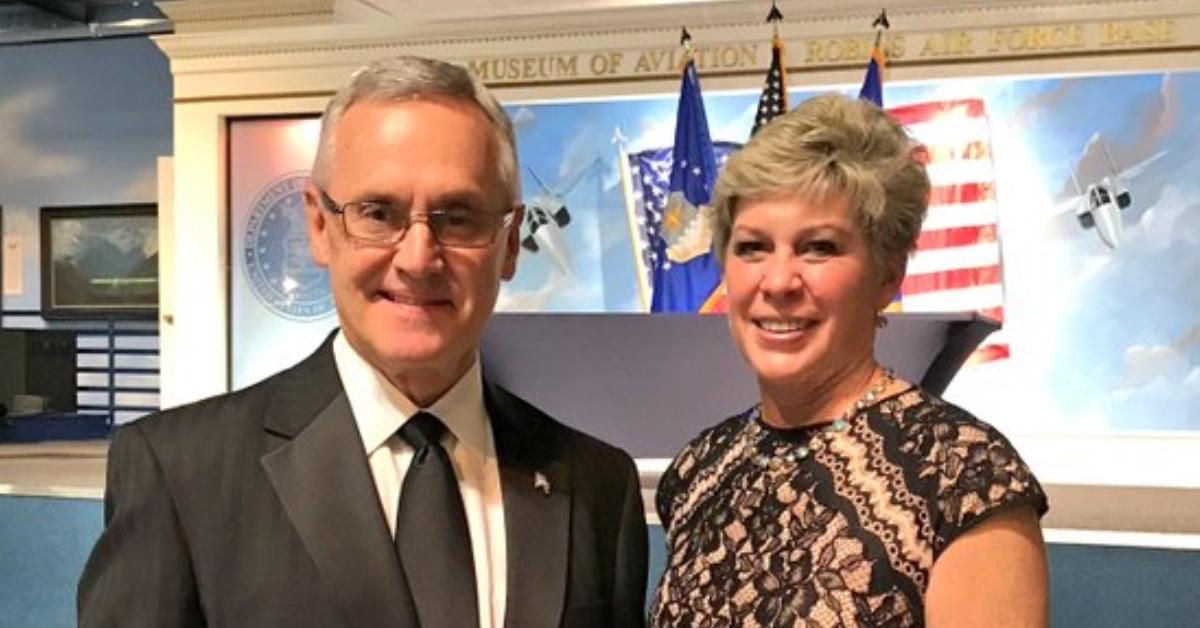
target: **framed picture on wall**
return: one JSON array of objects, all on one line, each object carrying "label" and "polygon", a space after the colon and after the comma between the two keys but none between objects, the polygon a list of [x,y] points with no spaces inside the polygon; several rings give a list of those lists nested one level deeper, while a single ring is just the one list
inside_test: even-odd
[{"label": "framed picture on wall", "polygon": [[117,316],[124,318],[155,317],[158,309],[158,255],[157,206],[153,204],[42,207],[40,215],[42,315],[47,318],[71,318]]}]

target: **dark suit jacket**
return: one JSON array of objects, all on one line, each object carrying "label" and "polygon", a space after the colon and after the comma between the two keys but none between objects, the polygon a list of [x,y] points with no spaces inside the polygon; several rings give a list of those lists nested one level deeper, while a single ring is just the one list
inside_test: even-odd
[{"label": "dark suit jacket", "polygon": [[[116,431],[110,448],[105,503],[106,526],[84,569],[77,594],[80,627],[169,628],[188,626],[392,628],[417,625],[406,582],[422,574],[401,570],[328,340],[316,353],[290,369],[252,387],[142,419]],[[485,382],[485,401],[492,423],[499,461],[507,540],[506,628],[642,626],[647,569],[647,536],[636,470],[628,454],[560,424],[508,392]],[[541,472],[553,486],[549,496],[534,488],[534,473]]]}]

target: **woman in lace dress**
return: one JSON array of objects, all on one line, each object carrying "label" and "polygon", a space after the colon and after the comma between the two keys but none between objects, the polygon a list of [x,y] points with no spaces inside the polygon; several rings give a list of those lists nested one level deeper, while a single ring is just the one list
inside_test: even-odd
[{"label": "woman in lace dress", "polygon": [[758,379],[760,403],[702,432],[679,453],[661,479],[656,503],[666,534],[668,563],[651,610],[651,625],[662,627],[757,626],[1045,626],[1048,620],[1047,571],[1039,518],[1048,508],[1040,485],[1003,435],[964,411],[896,377],[874,360],[875,328],[887,323],[879,314],[896,296],[925,216],[930,187],[921,152],[898,124],[872,105],[832,95],[814,98],[768,125],[727,164],[714,189],[714,245],[724,270],[731,335]]}]

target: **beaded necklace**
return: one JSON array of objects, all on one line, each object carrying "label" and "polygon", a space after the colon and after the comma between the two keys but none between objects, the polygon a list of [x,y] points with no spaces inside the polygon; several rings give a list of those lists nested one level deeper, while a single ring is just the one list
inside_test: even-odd
[{"label": "beaded necklace", "polygon": [[[786,462],[795,465],[812,454],[820,451],[838,434],[847,430],[851,419],[874,402],[894,380],[894,371],[890,368],[885,368],[879,381],[868,389],[859,399],[848,407],[839,417],[816,433],[807,442],[779,456],[769,456],[764,453],[757,453],[754,458],[754,463],[761,468],[777,467]],[[768,433],[760,424],[762,410],[761,404],[755,406],[750,415],[744,433],[747,439],[753,439],[754,448],[765,439]]]}]

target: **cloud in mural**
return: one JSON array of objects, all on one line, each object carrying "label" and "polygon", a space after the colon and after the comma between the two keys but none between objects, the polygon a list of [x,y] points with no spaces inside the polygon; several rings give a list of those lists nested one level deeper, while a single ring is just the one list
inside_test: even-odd
[{"label": "cloud in mural", "polygon": [[[1194,314],[1200,311],[1200,292],[1195,291],[1193,278],[1200,275],[1200,200],[1200,186],[1178,176],[1200,167],[1200,158],[1165,164],[1166,173],[1178,182],[1153,190],[1156,199],[1139,217],[1127,216],[1126,240],[1119,252],[1105,251],[1084,256],[1079,248],[1081,266],[1102,258],[1103,262],[1070,278],[1076,288],[1062,297],[1070,304],[1058,323],[1062,327],[1045,349],[1053,356],[1047,363],[1048,373],[1056,373],[1070,407],[1065,414],[1075,420],[1094,412],[1106,416],[1109,427],[1137,430],[1149,421],[1160,429],[1198,429],[1197,419],[1191,408],[1200,407],[1200,324]],[[1086,238],[1072,244],[1094,251],[1098,245]],[[1088,330],[1083,335],[1071,330]]]},{"label": "cloud in mural", "polygon": [[[1123,142],[1116,138],[1095,133],[1091,136],[1073,167],[1080,186],[1085,187],[1090,183],[1108,175],[1114,174],[1114,164],[1117,172],[1121,172],[1150,157],[1161,149],[1166,141],[1172,137],[1179,120],[1179,100],[1175,81],[1170,74],[1164,74],[1158,92],[1148,95],[1137,107],[1137,131],[1133,133],[1131,142]],[[1065,198],[1078,193],[1069,176],[1060,189],[1059,198]],[[1106,151],[1111,154],[1112,162]]]},{"label": "cloud in mural", "polygon": [[1133,345],[1124,352],[1125,377],[1124,388],[1136,388],[1146,386],[1161,378],[1182,382],[1190,372],[1187,358],[1173,347],[1164,345],[1147,346],[1143,345]]},{"label": "cloud in mural", "polygon": [[[545,181],[551,187],[556,188],[582,174],[585,169],[596,167],[597,162],[616,158],[617,150],[611,143],[613,133],[592,124],[581,128],[565,142],[557,173],[558,182]],[[588,177],[600,174],[600,171],[583,175]]]},{"label": "cloud in mural", "polygon": [[18,93],[0,100],[0,184],[10,185],[33,179],[45,179],[72,175],[82,170],[84,164],[80,159],[64,155],[57,155],[44,152],[26,138],[24,130],[29,127],[29,117],[43,112],[55,102],[56,94],[51,88],[37,88]]},{"label": "cloud in mural", "polygon": [[118,198],[124,201],[133,202],[155,202],[158,196],[158,174],[156,168],[147,168],[138,173],[121,192]]},{"label": "cloud in mural", "polygon": [[1044,117],[1052,114],[1077,92],[1079,82],[1072,79],[1063,79],[1054,82],[1049,90],[1036,92],[1016,109],[1010,119],[1009,124],[1015,131],[1024,132],[1026,128],[1037,124]]},{"label": "cloud in mural", "polygon": [[545,310],[550,299],[555,290],[562,287],[562,281],[559,275],[552,273],[547,281],[536,289],[521,291],[509,288],[512,284],[505,285],[497,299],[495,310],[501,312],[536,312]]},{"label": "cloud in mural", "polygon": [[533,124],[536,120],[536,114],[528,107],[523,106],[517,109],[511,116],[512,123],[515,129],[519,130],[529,125]]},{"label": "cloud in mural", "polygon": [[1141,106],[1142,126],[1134,136],[1137,140],[1128,157],[1131,161],[1140,160],[1157,151],[1163,142],[1171,137],[1180,119],[1180,109],[1176,79],[1169,73],[1162,76],[1159,92],[1156,97],[1148,98]]},{"label": "cloud in mural", "polygon": [[657,117],[646,117],[641,120],[640,129],[640,134],[628,143],[628,149],[631,154],[645,150],[654,149],[672,146],[674,142],[675,124],[674,110],[668,114]]},{"label": "cloud in mural", "polygon": [[757,115],[758,106],[755,102],[744,108],[736,117],[729,120],[723,125],[715,130],[711,135],[714,141],[724,141],[744,143],[748,141],[750,132]]}]

